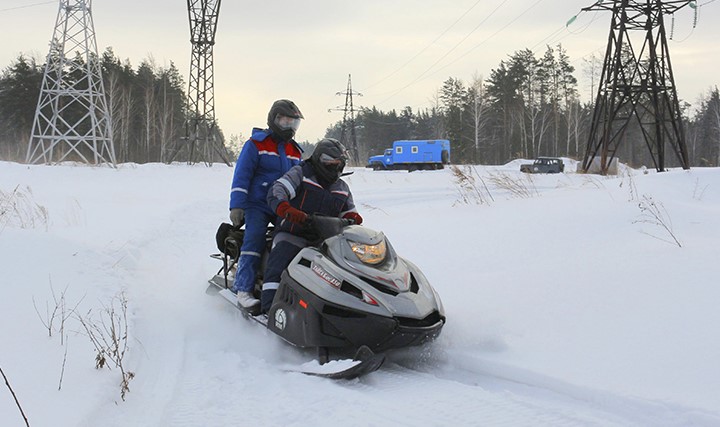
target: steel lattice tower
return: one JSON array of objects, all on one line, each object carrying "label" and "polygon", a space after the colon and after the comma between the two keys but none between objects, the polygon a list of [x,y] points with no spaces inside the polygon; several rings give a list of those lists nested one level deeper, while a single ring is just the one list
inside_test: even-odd
[{"label": "steel lattice tower", "polygon": [[59,10],[47,59],[26,159],[27,163],[52,163],[77,158],[87,163],[109,163],[114,165],[116,161],[112,140],[111,121],[106,99],[98,55],[91,9],[91,0],[59,0]]},{"label": "steel lattice tower", "polygon": [[355,112],[353,102],[353,95],[362,96],[362,93],[352,91],[351,76],[349,73],[347,87],[345,92],[337,92],[336,95],[345,95],[345,104],[344,108],[329,109],[328,111],[344,111],[341,129],[340,142],[347,147],[349,147],[351,158],[354,166],[360,166],[359,155],[359,149],[356,136],[355,117]]},{"label": "steel lattice tower", "polygon": [[[665,171],[665,149],[667,144],[674,151],[681,166],[685,169],[689,169],[689,163],[680,110],[672,70],[663,17],[693,2],[689,0],[677,1],[645,0],[601,0],[582,11],[609,10],[613,12],[608,43],[591,125],[588,144],[583,162],[583,170],[588,171],[595,158],[599,156],[601,173],[606,174],[633,116],[638,120],[643,136],[657,171]],[[633,44],[631,34],[643,33],[642,43]]]},{"label": "steel lattice tower", "polygon": [[[213,152],[217,153],[226,164],[230,165],[226,151],[220,140],[217,130],[214,102],[214,79],[213,50],[221,0],[187,0],[192,49],[188,94],[189,100],[188,118],[186,124],[186,141],[188,148],[188,163],[194,163],[199,159],[209,165],[212,164]],[[171,157],[172,161],[179,150]]]}]

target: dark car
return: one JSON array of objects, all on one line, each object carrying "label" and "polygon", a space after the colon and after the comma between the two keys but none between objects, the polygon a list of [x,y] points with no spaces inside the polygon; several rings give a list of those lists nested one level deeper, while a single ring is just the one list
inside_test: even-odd
[{"label": "dark car", "polygon": [[524,164],[520,166],[520,171],[527,173],[560,173],[564,172],[564,164],[561,158],[545,157],[539,157],[531,164]]}]

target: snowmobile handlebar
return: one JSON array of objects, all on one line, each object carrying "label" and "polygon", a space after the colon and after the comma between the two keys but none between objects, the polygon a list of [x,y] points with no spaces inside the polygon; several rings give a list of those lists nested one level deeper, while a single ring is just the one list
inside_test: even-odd
[{"label": "snowmobile handlebar", "polygon": [[343,229],[348,226],[354,224],[354,221],[350,219],[333,217],[316,214],[310,214],[304,225],[304,229],[312,238],[308,240],[323,241],[331,237],[342,233]]}]

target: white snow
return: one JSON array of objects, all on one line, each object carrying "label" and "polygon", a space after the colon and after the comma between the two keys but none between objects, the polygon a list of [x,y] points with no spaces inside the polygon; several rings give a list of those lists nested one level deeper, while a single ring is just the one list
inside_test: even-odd
[{"label": "white snow", "polygon": [[[207,255],[216,251],[214,237],[218,225],[226,219],[232,169],[224,166],[122,165],[118,167],[36,166],[0,162],[0,364],[31,426],[225,426],[245,425],[384,426],[508,425],[517,426],[720,426],[720,298],[718,245],[720,241],[720,169],[672,170],[662,174],[624,168],[621,177],[578,175],[571,160],[565,174],[528,176],[518,173],[520,160],[504,166],[475,166],[476,189],[462,191],[451,171],[379,172],[358,168],[348,179],[365,226],[384,231],[397,251],[420,267],[443,300],[448,320],[440,338],[429,346],[393,352],[379,371],[352,381],[335,381],[289,372],[282,367],[312,365],[313,352],[299,352],[243,317],[220,297],[206,294],[207,281],[221,266]],[[104,308],[117,310],[121,292],[128,301],[128,350],[122,362],[126,370],[135,373],[124,401],[120,398],[120,370],[114,367],[95,370],[95,350],[72,311],[99,319]],[[26,425],[5,382],[0,382],[0,426]],[[64,334],[56,317],[50,338],[44,323],[63,295],[65,304]],[[672,234],[640,209],[653,201]],[[520,189],[531,197],[512,197]]]}]

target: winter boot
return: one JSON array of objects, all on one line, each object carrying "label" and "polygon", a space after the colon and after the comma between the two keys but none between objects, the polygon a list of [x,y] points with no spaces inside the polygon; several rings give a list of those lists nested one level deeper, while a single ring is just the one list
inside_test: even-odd
[{"label": "winter boot", "polygon": [[237,291],[237,298],[238,304],[244,308],[248,309],[259,304],[261,302],[255,298],[251,292]]}]

